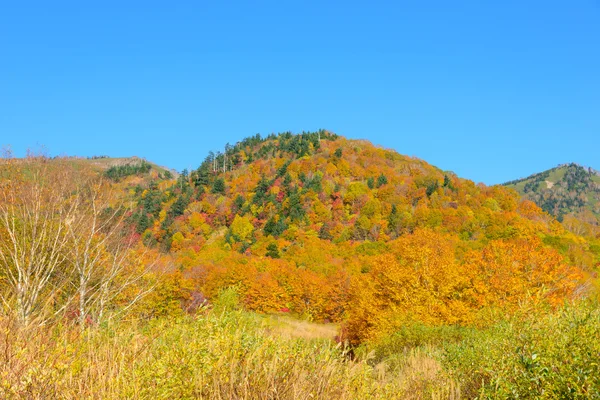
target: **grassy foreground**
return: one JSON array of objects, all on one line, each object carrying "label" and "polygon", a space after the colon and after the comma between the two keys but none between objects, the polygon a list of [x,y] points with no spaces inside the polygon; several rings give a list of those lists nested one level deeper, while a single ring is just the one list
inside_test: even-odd
[{"label": "grassy foreground", "polygon": [[584,302],[540,317],[524,319],[515,318],[485,330],[446,327],[436,328],[416,326],[397,333],[378,343],[358,349],[352,360],[343,347],[331,340],[332,329],[286,319],[261,316],[230,307],[218,307],[195,316],[140,322],[121,322],[117,325],[90,328],[82,333],[77,327],[61,325],[22,332],[7,318],[0,320],[0,398],[188,399],[193,398],[228,399],[243,398],[260,399],[471,398],[587,398],[600,396],[600,314],[596,303]]}]

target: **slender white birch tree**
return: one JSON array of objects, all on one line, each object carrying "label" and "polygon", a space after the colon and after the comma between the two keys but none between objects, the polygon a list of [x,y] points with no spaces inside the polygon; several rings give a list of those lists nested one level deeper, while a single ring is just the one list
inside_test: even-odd
[{"label": "slender white birch tree", "polygon": [[5,306],[13,310],[23,325],[27,325],[36,320],[42,322],[64,294],[64,290],[69,278],[69,273],[65,270],[67,249],[69,242],[67,227],[68,222],[73,220],[78,207],[70,195],[68,185],[70,178],[66,170],[52,170],[44,158],[36,158],[27,160],[17,167],[14,162],[6,161],[1,165],[2,175],[0,187],[0,297]]},{"label": "slender white birch tree", "polygon": [[22,324],[42,323],[67,311],[75,311],[78,323],[83,327],[90,321],[98,322],[108,316],[107,310],[118,299],[121,312],[127,310],[150,290],[142,281],[152,264],[145,261],[143,251],[133,250],[131,240],[127,239],[124,217],[125,213],[118,196],[111,192],[111,185],[96,173],[74,169],[68,162],[40,157],[30,157],[24,160],[0,159],[0,298],[6,310],[14,312]]}]

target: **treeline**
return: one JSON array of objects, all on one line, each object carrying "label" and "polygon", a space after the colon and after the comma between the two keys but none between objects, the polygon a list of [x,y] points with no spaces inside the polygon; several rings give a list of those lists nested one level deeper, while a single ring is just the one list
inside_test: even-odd
[{"label": "treeline", "polygon": [[321,140],[333,141],[339,137],[335,134],[322,129],[316,132],[303,132],[299,134],[288,132],[273,134],[263,137],[259,134],[244,139],[234,145],[226,145],[224,151],[210,152],[198,169],[191,172],[190,176],[193,183],[197,186],[207,186],[212,184],[216,175],[238,168],[245,164],[249,164],[257,160],[280,157],[293,159],[313,154],[320,148]]},{"label": "treeline", "polygon": [[130,163],[122,165],[114,165],[107,169],[104,174],[109,179],[116,181],[128,176],[148,173],[152,168],[151,164],[143,160],[138,163]]}]

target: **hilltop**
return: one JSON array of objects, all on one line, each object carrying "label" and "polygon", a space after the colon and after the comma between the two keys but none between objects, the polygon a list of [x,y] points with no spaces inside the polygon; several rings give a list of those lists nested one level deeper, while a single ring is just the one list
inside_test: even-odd
[{"label": "hilltop", "polygon": [[342,321],[351,340],[361,341],[381,334],[408,320],[434,324],[479,324],[487,307],[509,310],[535,293],[553,304],[583,289],[583,274],[594,270],[600,255],[600,249],[563,228],[552,216],[506,187],[478,185],[413,157],[408,157],[362,140],[350,140],[328,131],[293,133],[264,136],[256,135],[208,155],[198,168],[175,179],[130,187],[132,207],[129,219],[143,244],[171,255],[185,283],[203,296],[214,298],[223,288],[235,287],[247,309],[269,313],[283,310],[315,320]]},{"label": "hilltop", "polygon": [[[593,228],[600,224],[600,173],[592,168],[584,167],[574,163],[561,165],[525,178],[504,183],[503,186],[513,188],[525,198],[533,201],[545,211],[562,221],[566,218],[569,225],[578,225],[578,221],[588,225],[586,231],[597,231]],[[577,226],[578,233],[583,233],[584,226]]]},{"label": "hilltop", "polygon": [[94,168],[102,172],[108,177],[112,179],[117,180],[124,177],[138,174],[151,172],[154,177],[161,178],[170,179],[179,175],[175,170],[160,166],[145,159],[136,156],[126,157],[111,157],[105,156],[94,156],[85,158],[75,157],[71,157],[71,159],[88,164]]}]

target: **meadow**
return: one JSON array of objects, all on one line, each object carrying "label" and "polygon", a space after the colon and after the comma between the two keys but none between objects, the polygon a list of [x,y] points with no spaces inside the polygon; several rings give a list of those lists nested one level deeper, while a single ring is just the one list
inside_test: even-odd
[{"label": "meadow", "polygon": [[296,320],[288,316],[255,314],[241,309],[236,294],[228,289],[210,306],[202,307],[196,315],[185,315],[175,318],[160,318],[149,321],[123,320],[83,330],[67,322],[23,330],[7,317],[0,320],[0,397],[8,399],[72,399],[203,399],[356,399],[363,398],[386,399],[533,398],[594,398],[600,396],[600,311],[596,301],[581,301],[535,317],[526,309],[511,318],[484,329],[442,326],[437,328],[420,325],[409,326],[378,342],[351,348],[333,338],[337,327]]}]

